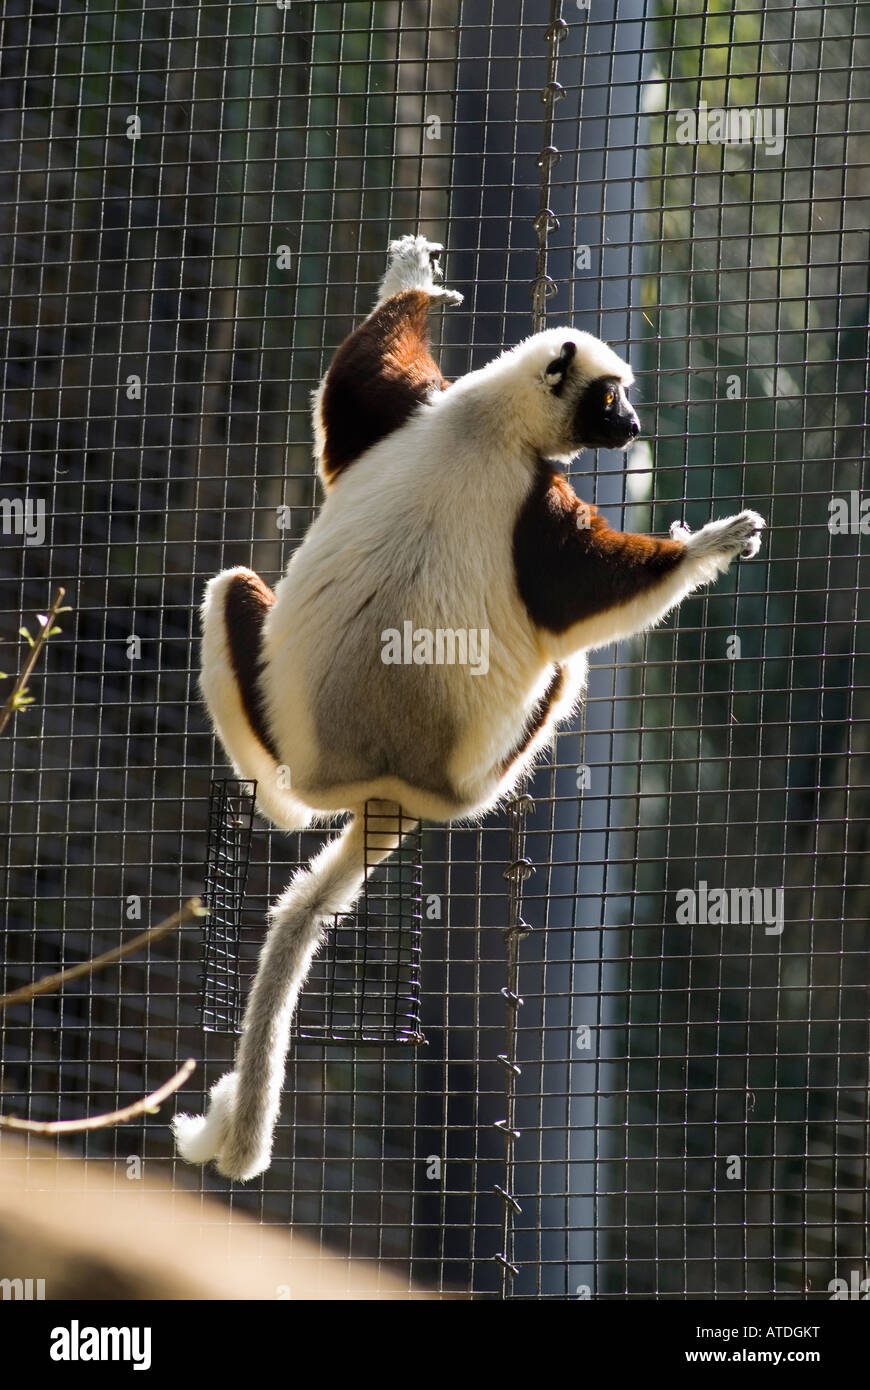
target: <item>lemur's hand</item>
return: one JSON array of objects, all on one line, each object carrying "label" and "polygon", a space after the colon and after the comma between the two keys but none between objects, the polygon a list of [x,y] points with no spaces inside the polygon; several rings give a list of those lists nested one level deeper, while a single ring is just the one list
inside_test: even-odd
[{"label": "lemur's hand", "polygon": [[408,235],[389,243],[390,263],[381,286],[380,295],[381,300],[408,289],[421,289],[428,293],[432,300],[447,305],[459,305],[464,301],[461,293],[443,288],[439,283],[442,277],[439,259],[444,247],[439,243],[432,243],[422,236]]},{"label": "lemur's hand", "polygon": [[735,516],[708,523],[700,531],[693,533],[681,522],[671,523],[670,534],[672,539],[683,541],[690,552],[697,558],[715,554],[750,558],[758,553],[760,546],[760,535],[767,523],[758,513],[747,509]]}]

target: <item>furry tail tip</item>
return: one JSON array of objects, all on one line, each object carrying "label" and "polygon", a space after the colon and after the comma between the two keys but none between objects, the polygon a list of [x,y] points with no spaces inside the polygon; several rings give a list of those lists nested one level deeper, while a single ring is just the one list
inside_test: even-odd
[{"label": "furry tail tip", "polygon": [[190,1164],[203,1164],[219,1156],[229,1129],[232,1109],[237,1087],[237,1073],[228,1073],[211,1088],[208,1112],[204,1115],[177,1114],[172,1121],[172,1129],[180,1157]]},{"label": "furry tail tip", "polygon": [[223,1176],[241,1181],[253,1178],[267,1169],[271,1158],[271,1144],[257,1152],[238,1153],[231,1137],[233,1115],[238,1083],[238,1074],[230,1071],[211,1087],[208,1111],[205,1115],[177,1114],[170,1123],[179,1156],[190,1164],[204,1164],[214,1160],[218,1170]]}]

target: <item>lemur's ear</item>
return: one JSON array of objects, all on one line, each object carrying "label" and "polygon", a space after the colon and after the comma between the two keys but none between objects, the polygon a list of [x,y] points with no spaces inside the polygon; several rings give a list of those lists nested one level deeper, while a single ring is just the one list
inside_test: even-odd
[{"label": "lemur's ear", "polygon": [[570,365],[577,351],[576,343],[572,341],[566,341],[562,346],[559,357],[551,361],[544,373],[544,380],[551,388],[554,394],[559,394],[562,387]]}]

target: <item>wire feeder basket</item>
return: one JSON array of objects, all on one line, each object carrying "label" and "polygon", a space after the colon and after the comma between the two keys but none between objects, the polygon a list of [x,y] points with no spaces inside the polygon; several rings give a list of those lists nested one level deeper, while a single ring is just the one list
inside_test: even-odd
[{"label": "wire feeder basket", "polygon": [[[294,1031],[297,1041],[351,1045],[417,1045],[425,1042],[420,1020],[420,969],[422,914],[422,834],[419,822],[400,816],[401,844],[388,860],[371,871],[353,913],[334,916],[299,1002]],[[204,1031],[238,1035],[242,1017],[242,937],[251,922],[245,904],[256,800],[256,782],[221,778],[211,781],[204,898],[209,913],[205,923],[201,1014]],[[365,862],[378,858],[371,846],[384,818],[367,803],[365,810]]]}]

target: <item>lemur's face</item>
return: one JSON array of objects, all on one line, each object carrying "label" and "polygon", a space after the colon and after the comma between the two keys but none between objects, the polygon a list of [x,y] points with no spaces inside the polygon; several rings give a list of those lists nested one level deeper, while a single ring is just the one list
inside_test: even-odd
[{"label": "lemur's face", "polygon": [[619,449],[627,447],[640,433],[639,420],[627,397],[624,386],[618,378],[602,377],[591,382],[580,395],[574,413],[575,438],[578,447]]},{"label": "lemur's face", "polygon": [[603,375],[590,380],[582,380],[572,391],[572,379],[579,375],[575,361],[576,345],[568,340],[563,346],[559,357],[553,360],[547,368],[546,379],[554,394],[566,398],[566,405],[570,411],[568,426],[573,447],[577,450],[584,448],[626,448],[640,433],[640,424],[636,413],[628,399],[624,383],[619,376]]}]

